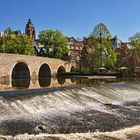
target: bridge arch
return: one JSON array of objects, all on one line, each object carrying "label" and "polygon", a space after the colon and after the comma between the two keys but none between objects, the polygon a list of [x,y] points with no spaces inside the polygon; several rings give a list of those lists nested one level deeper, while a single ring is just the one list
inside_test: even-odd
[{"label": "bridge arch", "polygon": [[11,67],[10,72],[10,77],[11,75],[10,79],[12,80],[11,84],[13,84],[10,86],[18,88],[28,88],[30,85],[30,76],[31,78],[30,74],[30,70],[28,66],[27,62],[21,60],[17,60],[19,61],[16,61],[16,63],[13,63],[15,64],[11,66],[13,67],[9,66]]},{"label": "bridge arch", "polygon": [[76,72],[76,69],[73,65],[70,70],[70,72]]},{"label": "bridge arch", "polygon": [[19,62],[21,61],[17,62],[14,66],[12,70],[12,79],[30,79],[30,71],[28,65],[24,62]]},{"label": "bridge arch", "polygon": [[63,67],[62,65],[58,67],[57,72],[57,76],[61,76],[60,75],[65,73],[66,72],[66,68],[65,70],[64,65]]},{"label": "bridge arch", "polygon": [[39,71],[38,75],[39,83],[40,87],[49,87],[51,83],[51,70],[49,65],[45,63],[41,65]]},{"label": "bridge arch", "polygon": [[[74,66],[76,67],[76,65],[74,61],[65,61],[57,59],[48,58],[33,56],[22,55],[16,54],[12,54],[0,53],[0,67],[1,65],[0,72],[0,79],[5,79],[10,81],[11,84],[11,80],[16,78],[17,79],[23,78],[26,79],[31,79],[31,84],[33,86],[32,84],[34,84],[32,81],[35,80],[37,80],[39,77],[39,70],[42,65],[42,64],[47,63],[49,66],[51,70],[51,75],[56,76],[58,72],[59,73],[70,72],[71,67]],[[19,71],[20,75],[18,73]],[[23,67],[23,71],[22,69]],[[41,73],[40,75],[42,75]]]},{"label": "bridge arch", "polygon": [[50,66],[46,63],[45,63],[41,65],[39,70],[38,77],[41,78],[47,77],[51,77],[51,71]]}]

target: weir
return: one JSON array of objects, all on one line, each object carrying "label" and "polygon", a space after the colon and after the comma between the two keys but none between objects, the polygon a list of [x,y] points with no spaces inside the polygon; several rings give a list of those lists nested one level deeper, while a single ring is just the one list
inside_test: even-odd
[{"label": "weir", "polygon": [[140,124],[140,120],[139,116],[140,110],[140,95],[139,91],[140,87],[140,82],[119,82],[109,83],[97,82],[89,84],[83,84],[81,79],[78,79],[77,83],[81,80],[82,86],[81,84],[74,87],[70,85],[67,89],[66,87],[56,89],[53,91],[40,92],[25,94],[20,95],[20,93],[14,96],[0,96],[0,110],[1,114],[0,119],[0,126],[3,131],[4,135],[15,135],[27,133],[34,134],[41,133],[69,133],[94,132],[97,130],[102,132],[107,131],[112,131],[120,129],[125,127],[127,128],[136,125]]}]

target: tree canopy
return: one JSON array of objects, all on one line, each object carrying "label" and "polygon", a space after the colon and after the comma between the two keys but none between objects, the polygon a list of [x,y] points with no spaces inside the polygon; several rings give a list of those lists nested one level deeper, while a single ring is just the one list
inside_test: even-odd
[{"label": "tree canopy", "polygon": [[67,52],[68,54],[67,39],[60,31],[56,30],[44,30],[40,32],[39,35],[39,39],[40,43],[44,45],[44,47],[46,50],[46,56],[49,57],[58,58],[62,58],[64,54],[65,55]]},{"label": "tree canopy", "polygon": [[101,38],[99,37],[106,38],[111,37],[111,35],[108,29],[105,24],[101,23],[100,23],[96,25],[90,35],[90,37]]},{"label": "tree canopy", "polygon": [[131,42],[132,48],[130,49],[134,49],[140,51],[140,33],[138,33],[134,34],[131,38],[130,36],[129,40]]},{"label": "tree canopy", "polygon": [[136,40],[140,40],[140,33],[139,32],[133,35],[134,36],[129,37],[129,41]]},{"label": "tree canopy", "polygon": [[20,34],[16,35],[12,30],[11,28],[7,28],[4,32],[4,35],[0,37],[0,52],[11,53],[22,54],[29,55],[33,54],[33,42],[28,36],[24,34]]},{"label": "tree canopy", "polygon": [[92,45],[91,47],[93,51],[93,57],[92,61],[93,68],[97,70],[102,67],[109,68],[114,68],[116,64],[116,58],[117,60],[116,53],[114,46],[112,44],[111,38],[110,40],[111,35],[109,31],[105,25],[106,24],[100,23],[98,24],[97,24],[93,30],[90,35],[90,39],[91,37],[93,41],[94,40]]},{"label": "tree canopy", "polygon": [[105,67],[103,68],[111,69],[115,67],[117,59],[116,51],[110,40],[105,40],[105,38],[102,42],[102,46],[100,48],[100,45],[97,39],[96,43],[92,46],[94,51],[93,56],[93,68],[97,70],[100,68]]}]

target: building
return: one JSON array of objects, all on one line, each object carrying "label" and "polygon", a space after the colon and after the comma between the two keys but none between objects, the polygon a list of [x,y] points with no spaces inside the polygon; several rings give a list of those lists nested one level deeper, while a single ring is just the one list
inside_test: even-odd
[{"label": "building", "polygon": [[83,38],[83,42],[84,46],[89,46],[90,47],[94,44],[95,40],[93,37],[86,37],[88,38],[84,37]]},{"label": "building", "polygon": [[36,37],[35,30],[35,28],[32,23],[31,19],[29,19],[26,25],[25,30],[25,34],[27,35],[35,41]]},{"label": "building", "polygon": [[69,55],[71,59],[77,61],[75,62],[79,62],[81,54],[81,52],[83,48],[83,42],[81,41],[76,40],[74,37],[70,37],[69,39],[68,37],[68,51],[69,49],[68,57]]},{"label": "building", "polygon": [[[116,36],[112,36],[114,37],[109,38],[112,44],[115,48],[117,48],[121,47],[121,46],[123,42]],[[87,37],[89,38],[84,37],[83,40],[84,45],[87,45],[91,47],[93,45],[95,45],[93,44],[97,41],[92,37]]]},{"label": "building", "polygon": [[34,43],[34,47],[35,53],[37,56],[46,56],[46,51],[43,45],[40,43],[38,39],[36,39]]},{"label": "building", "polygon": [[123,42],[116,36],[113,37],[109,39],[112,41],[112,45],[117,48],[120,48],[121,47]]},{"label": "building", "polygon": [[25,34],[31,38],[33,39],[33,45],[35,52],[36,55],[39,56],[46,56],[46,50],[45,50],[43,45],[40,43],[38,39],[36,39],[36,31],[34,26],[31,20],[32,19],[28,19],[28,21],[25,28]]},{"label": "building", "polygon": [[16,34],[17,35],[22,34],[21,30],[17,30],[13,32]]},{"label": "building", "polygon": [[0,32],[0,37],[3,37],[4,36],[4,32]]},{"label": "building", "polygon": [[92,48],[87,45],[84,45],[84,46],[81,52],[80,63],[80,70],[81,72],[85,72],[89,73],[92,69],[93,61],[92,61],[94,54]]}]

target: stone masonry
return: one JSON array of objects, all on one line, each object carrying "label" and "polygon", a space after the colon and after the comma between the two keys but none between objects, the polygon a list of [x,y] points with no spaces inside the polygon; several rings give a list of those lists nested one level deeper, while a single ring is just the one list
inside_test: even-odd
[{"label": "stone masonry", "polygon": [[21,62],[22,62],[28,66],[30,73],[31,79],[35,79],[38,78],[38,75],[40,67],[44,64],[46,64],[50,67],[51,73],[52,77],[53,76],[57,75],[58,68],[61,66],[63,66],[64,67],[66,72],[70,72],[71,68],[76,66],[74,62],[67,61],[63,61],[58,59],[47,58],[43,57],[31,56],[15,54],[12,54],[0,53],[0,80],[4,79],[11,80],[13,68],[15,67],[15,65]]}]

